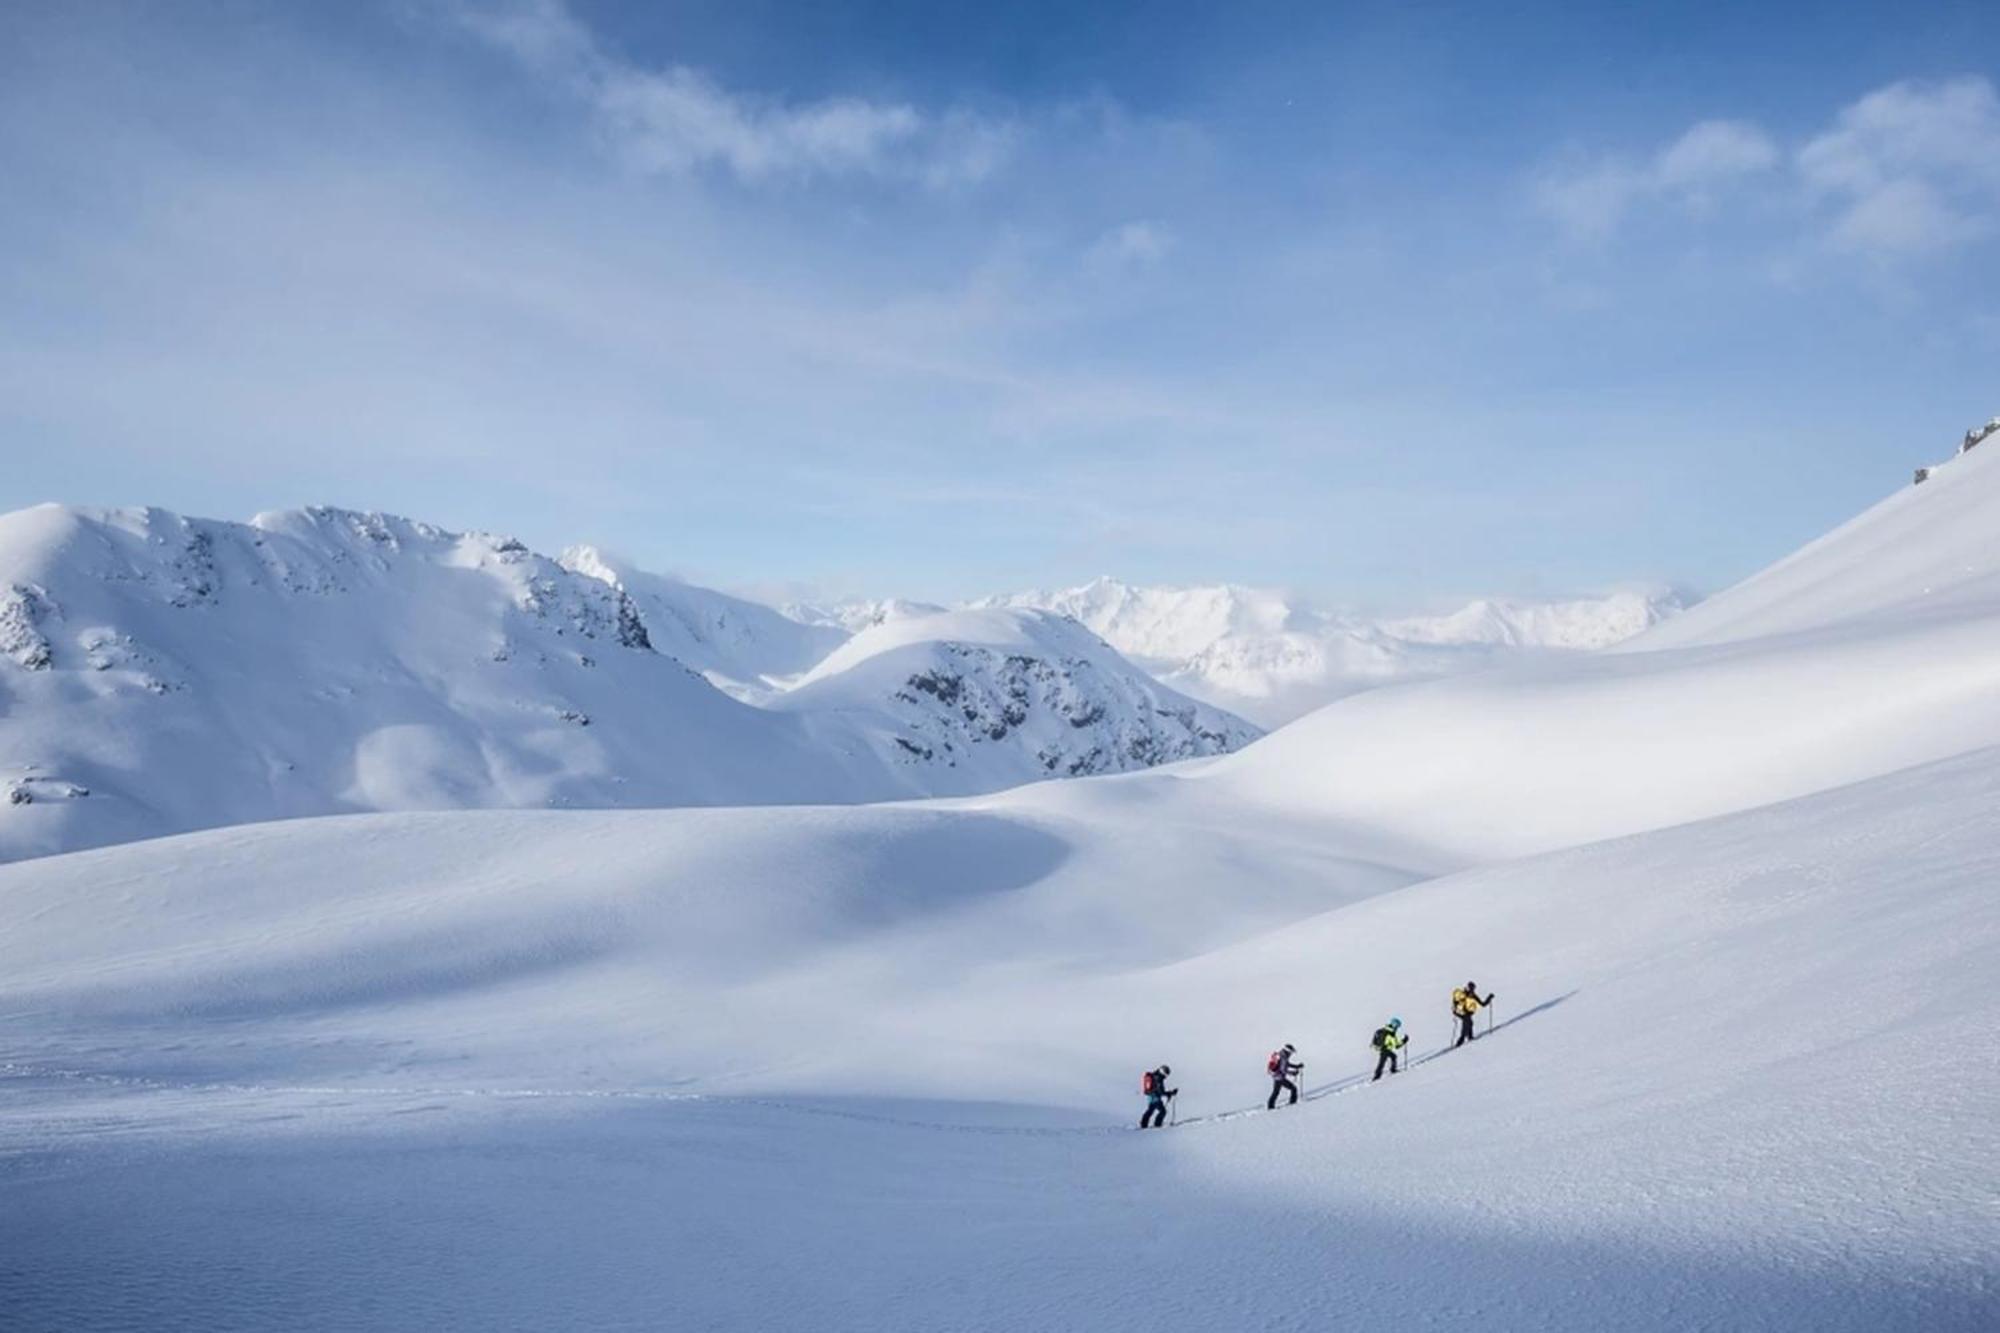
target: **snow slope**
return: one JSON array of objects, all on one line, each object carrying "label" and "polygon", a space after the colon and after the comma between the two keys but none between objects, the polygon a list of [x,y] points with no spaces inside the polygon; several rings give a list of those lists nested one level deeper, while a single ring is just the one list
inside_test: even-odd
[{"label": "snow slope", "polygon": [[1202,774],[1236,796],[1376,828],[1466,862],[1523,854],[1669,825],[1790,798],[2000,742],[2000,551],[1987,537],[2000,504],[2000,453],[1965,455],[1938,470],[1936,482],[1891,497],[1821,541],[1614,652],[1351,697],[1314,714]]},{"label": "snow slope", "polygon": [[[1124,713],[1100,725],[1081,715],[1055,769],[1046,738],[987,738],[974,765],[915,763],[880,721],[900,708],[891,681],[878,701],[826,690],[839,712],[816,714],[795,698],[775,712],[723,694],[766,698],[847,636],[809,628],[755,605],[620,568],[583,549],[564,567],[503,536],[454,532],[391,516],[320,508],[264,515],[247,525],[188,518],[157,509],[102,511],[46,506],[0,516],[0,794],[0,860],[223,824],[347,811],[479,807],[606,807],[860,801],[993,789],[1041,778],[1096,750],[1120,756],[1088,772],[1216,746],[1175,736],[1178,721],[1161,716],[1138,730]],[[1168,694],[1101,645],[1087,659],[1092,698],[1169,701]],[[1253,733],[1232,719],[1214,723],[1234,745]]]},{"label": "snow slope", "polygon": [[974,605],[1043,608],[1074,617],[1166,683],[1268,727],[1280,726],[1337,698],[1384,684],[1467,673],[1499,665],[1609,647],[1679,612],[1685,601],[1674,591],[1620,592],[1593,598],[1548,603],[1484,598],[1447,615],[1374,619],[1321,612],[1273,590],[1237,586],[1139,587],[1102,577],[1078,588],[1013,594]]},{"label": "snow slope", "polygon": [[[1328,1325],[1513,1328],[1981,1329],[1995,1313],[1996,1074],[1980,1005],[2000,962],[1991,877],[2000,867],[2000,756],[1987,752],[1776,808],[1379,893],[1251,811],[1187,834],[1163,791],[1075,822],[1000,797],[946,808],[370,816],[223,830],[0,869],[0,1000],[9,1018],[0,1106],[0,1263],[9,1310],[26,1327],[616,1326],[621,1320],[731,1329],[768,1322],[774,1303],[835,1329]],[[1432,1051],[1445,990],[1468,972],[1500,996],[1496,1036],[1373,1089],[1364,1084],[1366,1030],[1394,1009]],[[1260,1098],[1262,1052],[1283,1039],[1300,1044],[1316,1097],[1298,1111],[1128,1134],[1137,1069],[1171,1060],[1187,1117],[1229,1116]],[[1285,927],[1247,933],[1244,888]],[[1087,787],[1196,789],[1147,777]]]},{"label": "snow slope", "polygon": [[[1968,455],[1934,503],[1893,498],[1789,573],[1822,604],[1809,623],[1745,612],[1721,638],[1354,696],[1225,759],[904,807],[383,814],[228,828],[0,868],[0,1313],[29,1328],[759,1327],[801,1315],[828,1329],[1239,1328],[1988,1330],[2000,1319],[2000,1072],[1988,1045],[2000,958],[2000,680],[1991,673],[2000,603],[1971,568],[1947,600],[1930,595],[1942,557],[1912,558],[1900,583],[1849,557],[1897,525],[1953,551],[2000,499],[2000,471]],[[1469,974],[1500,1000],[1491,1038],[1444,1052],[1446,993]],[[1406,1018],[1421,1058],[1410,1072],[1370,1085],[1367,1033],[1391,1012]],[[1264,1052],[1297,1042],[1311,1095],[1300,1109],[1262,1113]],[[1183,1126],[1134,1134],[1138,1070],[1171,1062]],[[823,688],[923,642],[920,632],[800,686]]]},{"label": "snow slope", "polygon": [[1925,485],[1901,490],[1864,513],[1716,598],[1626,644],[1630,650],[1654,650],[1694,644],[1716,644],[1831,629],[1859,630],[1870,624],[1985,616],[2000,599],[2000,553],[1995,553],[1995,506],[2000,500],[2000,448],[1967,452],[1932,469]]}]

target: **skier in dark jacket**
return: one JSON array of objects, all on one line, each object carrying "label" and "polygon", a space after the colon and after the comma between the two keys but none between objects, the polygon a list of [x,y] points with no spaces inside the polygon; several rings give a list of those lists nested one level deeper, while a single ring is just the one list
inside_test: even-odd
[{"label": "skier in dark jacket", "polygon": [[1164,1064],[1156,1069],[1146,1072],[1142,1077],[1142,1092],[1148,1099],[1139,1127],[1143,1129],[1151,1127],[1164,1127],[1167,1117],[1168,1101],[1177,1096],[1178,1090],[1167,1086],[1167,1079],[1171,1072],[1170,1067]]},{"label": "skier in dark jacket", "polygon": [[1269,1057],[1266,1070],[1272,1078],[1273,1084],[1266,1108],[1274,1110],[1281,1092],[1290,1091],[1289,1105],[1296,1104],[1299,1097],[1299,1088],[1292,1078],[1303,1070],[1304,1063],[1292,1060],[1296,1048],[1289,1042]]},{"label": "skier in dark jacket", "polygon": [[1408,1044],[1408,1037],[1401,1032],[1402,1023],[1399,1017],[1392,1017],[1384,1027],[1378,1029],[1373,1036],[1372,1044],[1379,1052],[1377,1064],[1372,1082],[1382,1078],[1385,1067],[1391,1073],[1399,1072],[1397,1053]]},{"label": "skier in dark jacket", "polygon": [[1477,1012],[1496,998],[1492,992],[1482,998],[1477,992],[1476,982],[1468,981],[1463,988],[1454,990],[1451,999],[1452,1012],[1458,1022],[1458,1032],[1452,1048],[1476,1039],[1474,1022]]}]

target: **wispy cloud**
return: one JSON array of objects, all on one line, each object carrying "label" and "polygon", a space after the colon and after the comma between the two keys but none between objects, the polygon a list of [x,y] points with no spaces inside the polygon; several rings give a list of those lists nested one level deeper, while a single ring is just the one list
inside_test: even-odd
[{"label": "wispy cloud", "polygon": [[905,103],[842,97],[799,103],[730,90],[702,71],[681,64],[648,69],[609,51],[561,0],[448,0],[447,12],[461,27],[586,105],[610,149],[640,172],[680,175],[713,168],[753,183],[858,175],[944,187],[978,182],[1004,165],[1018,131],[1012,124],[960,110],[932,113]]},{"label": "wispy cloud", "polygon": [[1149,267],[1165,259],[1177,243],[1173,232],[1161,222],[1150,220],[1133,220],[1109,229],[1091,245],[1085,256],[1087,266],[1100,271],[1112,271]]},{"label": "wispy cloud", "polygon": [[1818,238],[1840,250],[1895,256],[1948,249],[1989,234],[2000,219],[2000,98],[1987,78],[1968,76],[1939,81],[1902,81],[1870,93],[1837,112],[1830,126],[1784,154],[1768,132],[1746,121],[1704,120],[1649,157],[1603,156],[1566,162],[1540,172],[1533,185],[1536,208],[1576,239],[1605,240],[1635,211],[1655,202],[1674,201],[1696,215],[1712,214],[1735,185],[1766,178],[1785,190]]},{"label": "wispy cloud", "polygon": [[1658,190],[1693,196],[1768,169],[1777,162],[1777,148],[1771,139],[1754,124],[1727,120],[1709,120],[1696,125],[1660,153],[1653,166],[1650,183]]},{"label": "wispy cloud", "polygon": [[2000,207],[2000,102],[1991,83],[1977,76],[1931,83],[1905,81],[1875,91],[1840,112],[1832,128],[1808,141],[1797,154],[1797,171],[1814,196],[1833,205],[1831,239],[1842,248],[1904,253],[1946,249],[1990,232]]},{"label": "wispy cloud", "polygon": [[1759,127],[1742,121],[1710,120],[1699,123],[1643,161],[1611,156],[1570,163],[1544,172],[1535,184],[1534,196],[1538,209],[1578,238],[1600,240],[1612,233],[1633,208],[1667,200],[1697,211],[1710,209],[1718,192],[1771,169],[1780,160],[1777,146]]}]

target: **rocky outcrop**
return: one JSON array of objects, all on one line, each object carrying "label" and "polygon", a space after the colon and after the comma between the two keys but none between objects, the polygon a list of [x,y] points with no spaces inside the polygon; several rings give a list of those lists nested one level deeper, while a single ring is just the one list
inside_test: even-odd
[{"label": "rocky outcrop", "polygon": [[4,594],[0,594],[0,654],[27,671],[47,671],[53,663],[53,651],[49,640],[40,630],[39,623],[49,612],[49,603],[45,593],[37,586],[17,584],[10,585]]}]

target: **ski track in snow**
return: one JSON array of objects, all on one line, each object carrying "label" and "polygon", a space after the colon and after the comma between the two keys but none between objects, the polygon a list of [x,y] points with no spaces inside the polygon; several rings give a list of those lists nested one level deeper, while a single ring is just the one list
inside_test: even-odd
[{"label": "ski track in snow", "polygon": [[[1008,1136],[1097,1135],[1138,1131],[1136,1127],[1107,1124],[1030,1127],[930,1121],[852,1110],[795,1099],[628,1088],[506,1088],[281,1084],[253,1082],[176,1080],[0,1061],[0,1083],[40,1081],[88,1085],[121,1091],[235,1095],[376,1098],[413,1100],[592,1101],[701,1104],[719,1107],[752,1107],[783,1113],[836,1118],[927,1131]],[[1372,1068],[1300,1090],[1300,1103],[1317,1102],[1370,1085],[1373,1080]],[[1277,1113],[1259,1103],[1237,1108],[1173,1119],[1169,1127],[1180,1128],[1227,1122],[1253,1115]],[[1558,996],[1480,1032],[1479,1041],[1495,1035],[1568,997]],[[1409,1073],[1452,1052],[1448,1045],[1408,1057],[1401,1072]]]}]

